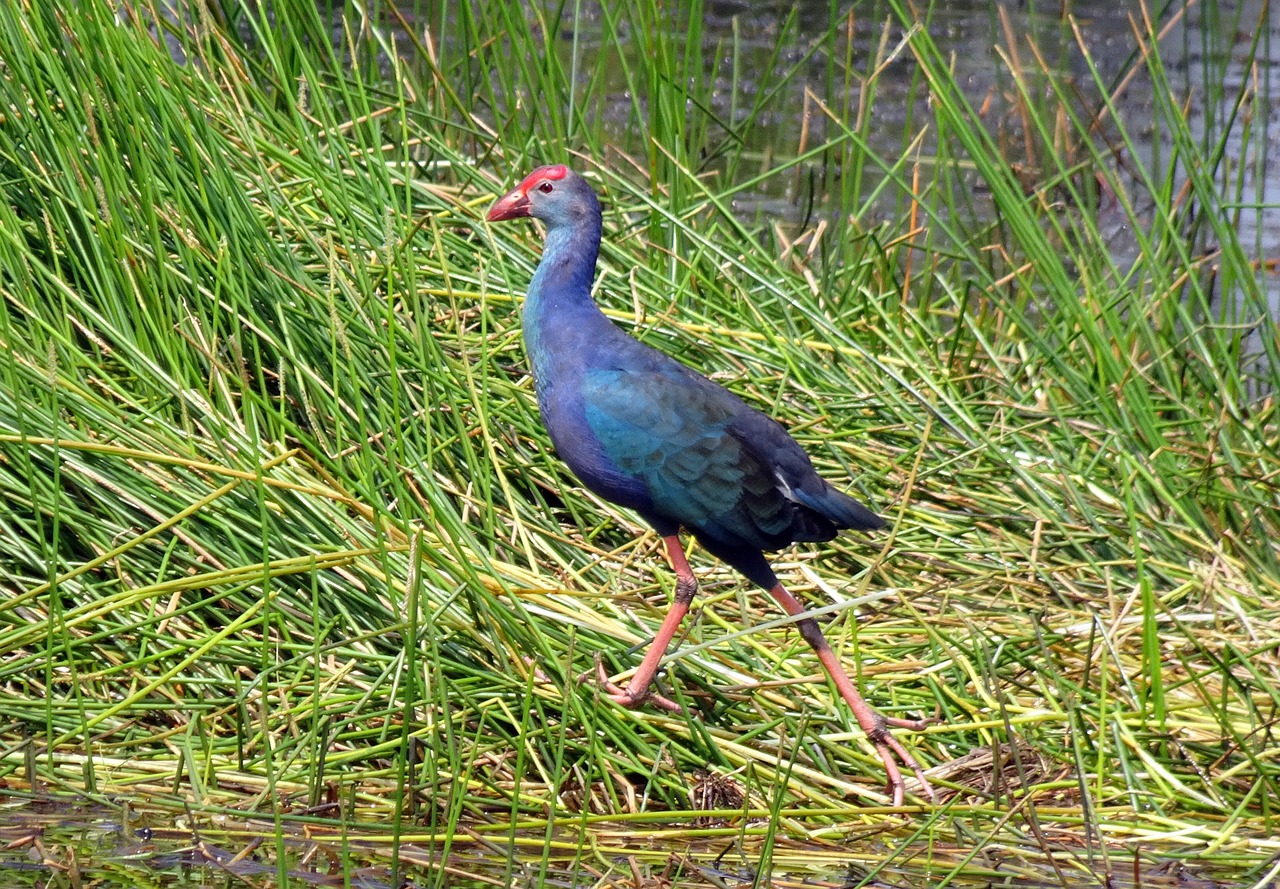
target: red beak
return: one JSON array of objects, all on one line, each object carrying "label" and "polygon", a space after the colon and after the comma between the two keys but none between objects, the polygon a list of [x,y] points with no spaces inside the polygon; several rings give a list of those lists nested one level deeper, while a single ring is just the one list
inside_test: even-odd
[{"label": "red beak", "polygon": [[530,202],[524,190],[523,183],[496,201],[486,216],[487,220],[491,222],[521,218],[530,216]]}]

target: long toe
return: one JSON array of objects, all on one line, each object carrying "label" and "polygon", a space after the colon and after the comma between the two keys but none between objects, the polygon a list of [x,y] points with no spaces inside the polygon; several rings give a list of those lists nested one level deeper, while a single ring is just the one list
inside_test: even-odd
[{"label": "long toe", "polygon": [[920,789],[930,802],[936,804],[937,796],[920,764],[896,737],[886,731],[876,745],[889,775],[889,786],[893,794],[895,807],[902,805],[905,794],[905,785],[896,761],[899,761],[913,772],[920,785]]},{"label": "long toe", "polygon": [[882,717],[884,723],[888,726],[914,731],[923,731],[932,725],[940,724],[940,720],[936,718],[912,719],[908,719],[897,717]]},{"label": "long toe", "polygon": [[659,694],[651,692],[641,699],[635,699],[629,690],[623,689],[612,683],[601,685],[614,702],[629,709],[636,709],[645,704],[651,704],[660,709],[676,714],[684,713],[683,708],[675,702]]}]

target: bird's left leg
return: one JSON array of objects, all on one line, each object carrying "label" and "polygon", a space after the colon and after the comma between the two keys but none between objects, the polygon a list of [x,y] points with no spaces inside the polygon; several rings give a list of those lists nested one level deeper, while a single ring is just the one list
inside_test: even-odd
[{"label": "bird's left leg", "polygon": [[[884,717],[865,702],[836,657],[815,619],[808,616],[797,623],[800,633],[814,650],[823,666],[869,739],[876,748],[885,766],[894,807],[902,805],[905,794],[905,785],[898,764],[898,760],[913,771],[929,801],[936,801],[936,795],[918,762],[888,730],[888,725],[918,731],[928,726],[930,720],[912,720]],[[792,616],[804,612],[804,606],[779,582],[768,590],[778,603]]]},{"label": "bird's left leg", "polygon": [[629,708],[639,707],[647,701],[663,709],[679,713],[682,708],[672,700],[649,691],[661,660],[687,612],[698,590],[698,582],[689,565],[678,535],[664,536],[664,542],[670,562],[677,576],[677,585],[673,603],[641,663],[625,689],[609,681],[601,663],[597,662],[601,684],[616,703]]}]

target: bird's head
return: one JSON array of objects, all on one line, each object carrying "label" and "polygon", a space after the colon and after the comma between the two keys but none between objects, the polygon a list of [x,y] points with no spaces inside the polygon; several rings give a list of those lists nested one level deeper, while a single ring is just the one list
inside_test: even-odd
[{"label": "bird's head", "polygon": [[561,164],[541,166],[533,171],[512,190],[495,202],[485,218],[491,222],[530,217],[543,221],[550,229],[574,225],[592,215],[599,216],[599,204],[592,189],[581,177]]}]

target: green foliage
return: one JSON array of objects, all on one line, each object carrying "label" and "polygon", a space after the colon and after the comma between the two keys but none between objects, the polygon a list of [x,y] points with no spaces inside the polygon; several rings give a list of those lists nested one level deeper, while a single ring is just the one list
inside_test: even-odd
[{"label": "green foliage", "polygon": [[[777,833],[823,838],[886,828],[878,763],[790,624],[700,557],[707,593],[667,679],[697,717],[621,711],[577,680],[601,650],[610,672],[633,668],[671,593],[657,542],[629,516],[581,491],[548,451],[520,349],[516,305],[538,256],[534,229],[483,224],[487,203],[533,164],[565,159],[592,177],[607,202],[599,299],[620,322],[783,419],[831,477],[891,517],[891,533],[778,555],[785,581],[808,597],[882,711],[941,716],[943,723],[907,741],[954,796],[873,869],[918,846],[1016,841],[1053,860],[1042,826],[1189,855],[1233,837],[1274,835],[1280,773],[1269,749],[1280,692],[1280,504],[1275,407],[1280,349],[1260,255],[1231,221],[1254,201],[1226,149],[1237,108],[1263,113],[1250,84],[1206,98],[1224,113],[1193,133],[1151,25],[1138,18],[1134,71],[1152,84],[1152,123],[1172,155],[1142,164],[1111,84],[1092,66],[1084,89],[1012,36],[1003,102],[1021,123],[1015,163],[1002,124],[971,107],[929,31],[903,4],[871,49],[855,42],[854,13],[838,14],[798,60],[785,56],[796,16],[781,18],[773,45],[753,49],[760,92],[712,83],[688,47],[702,44],[700,11],[640,0],[619,4],[443,4],[415,15],[348,3],[327,20],[312,2],[223,3],[165,26],[145,4],[0,5],[0,587],[0,779],[103,794],[150,794],[204,811],[259,806],[285,821],[285,799],[342,799],[343,814],[461,843],[460,822],[513,845],[520,831],[591,831],[596,842],[629,849],[603,822],[687,823],[692,770],[735,771],[768,827],[743,819],[710,835]],[[879,78],[908,58],[917,68],[898,156],[878,156],[868,139]],[[787,83],[818,70],[813,132],[759,141]],[[763,190],[802,192],[811,182],[820,208],[799,225],[744,219],[734,201]],[[1123,219],[1139,249],[1123,260],[1103,235],[1102,206]],[[937,851],[938,867],[964,869],[971,858]]]}]

